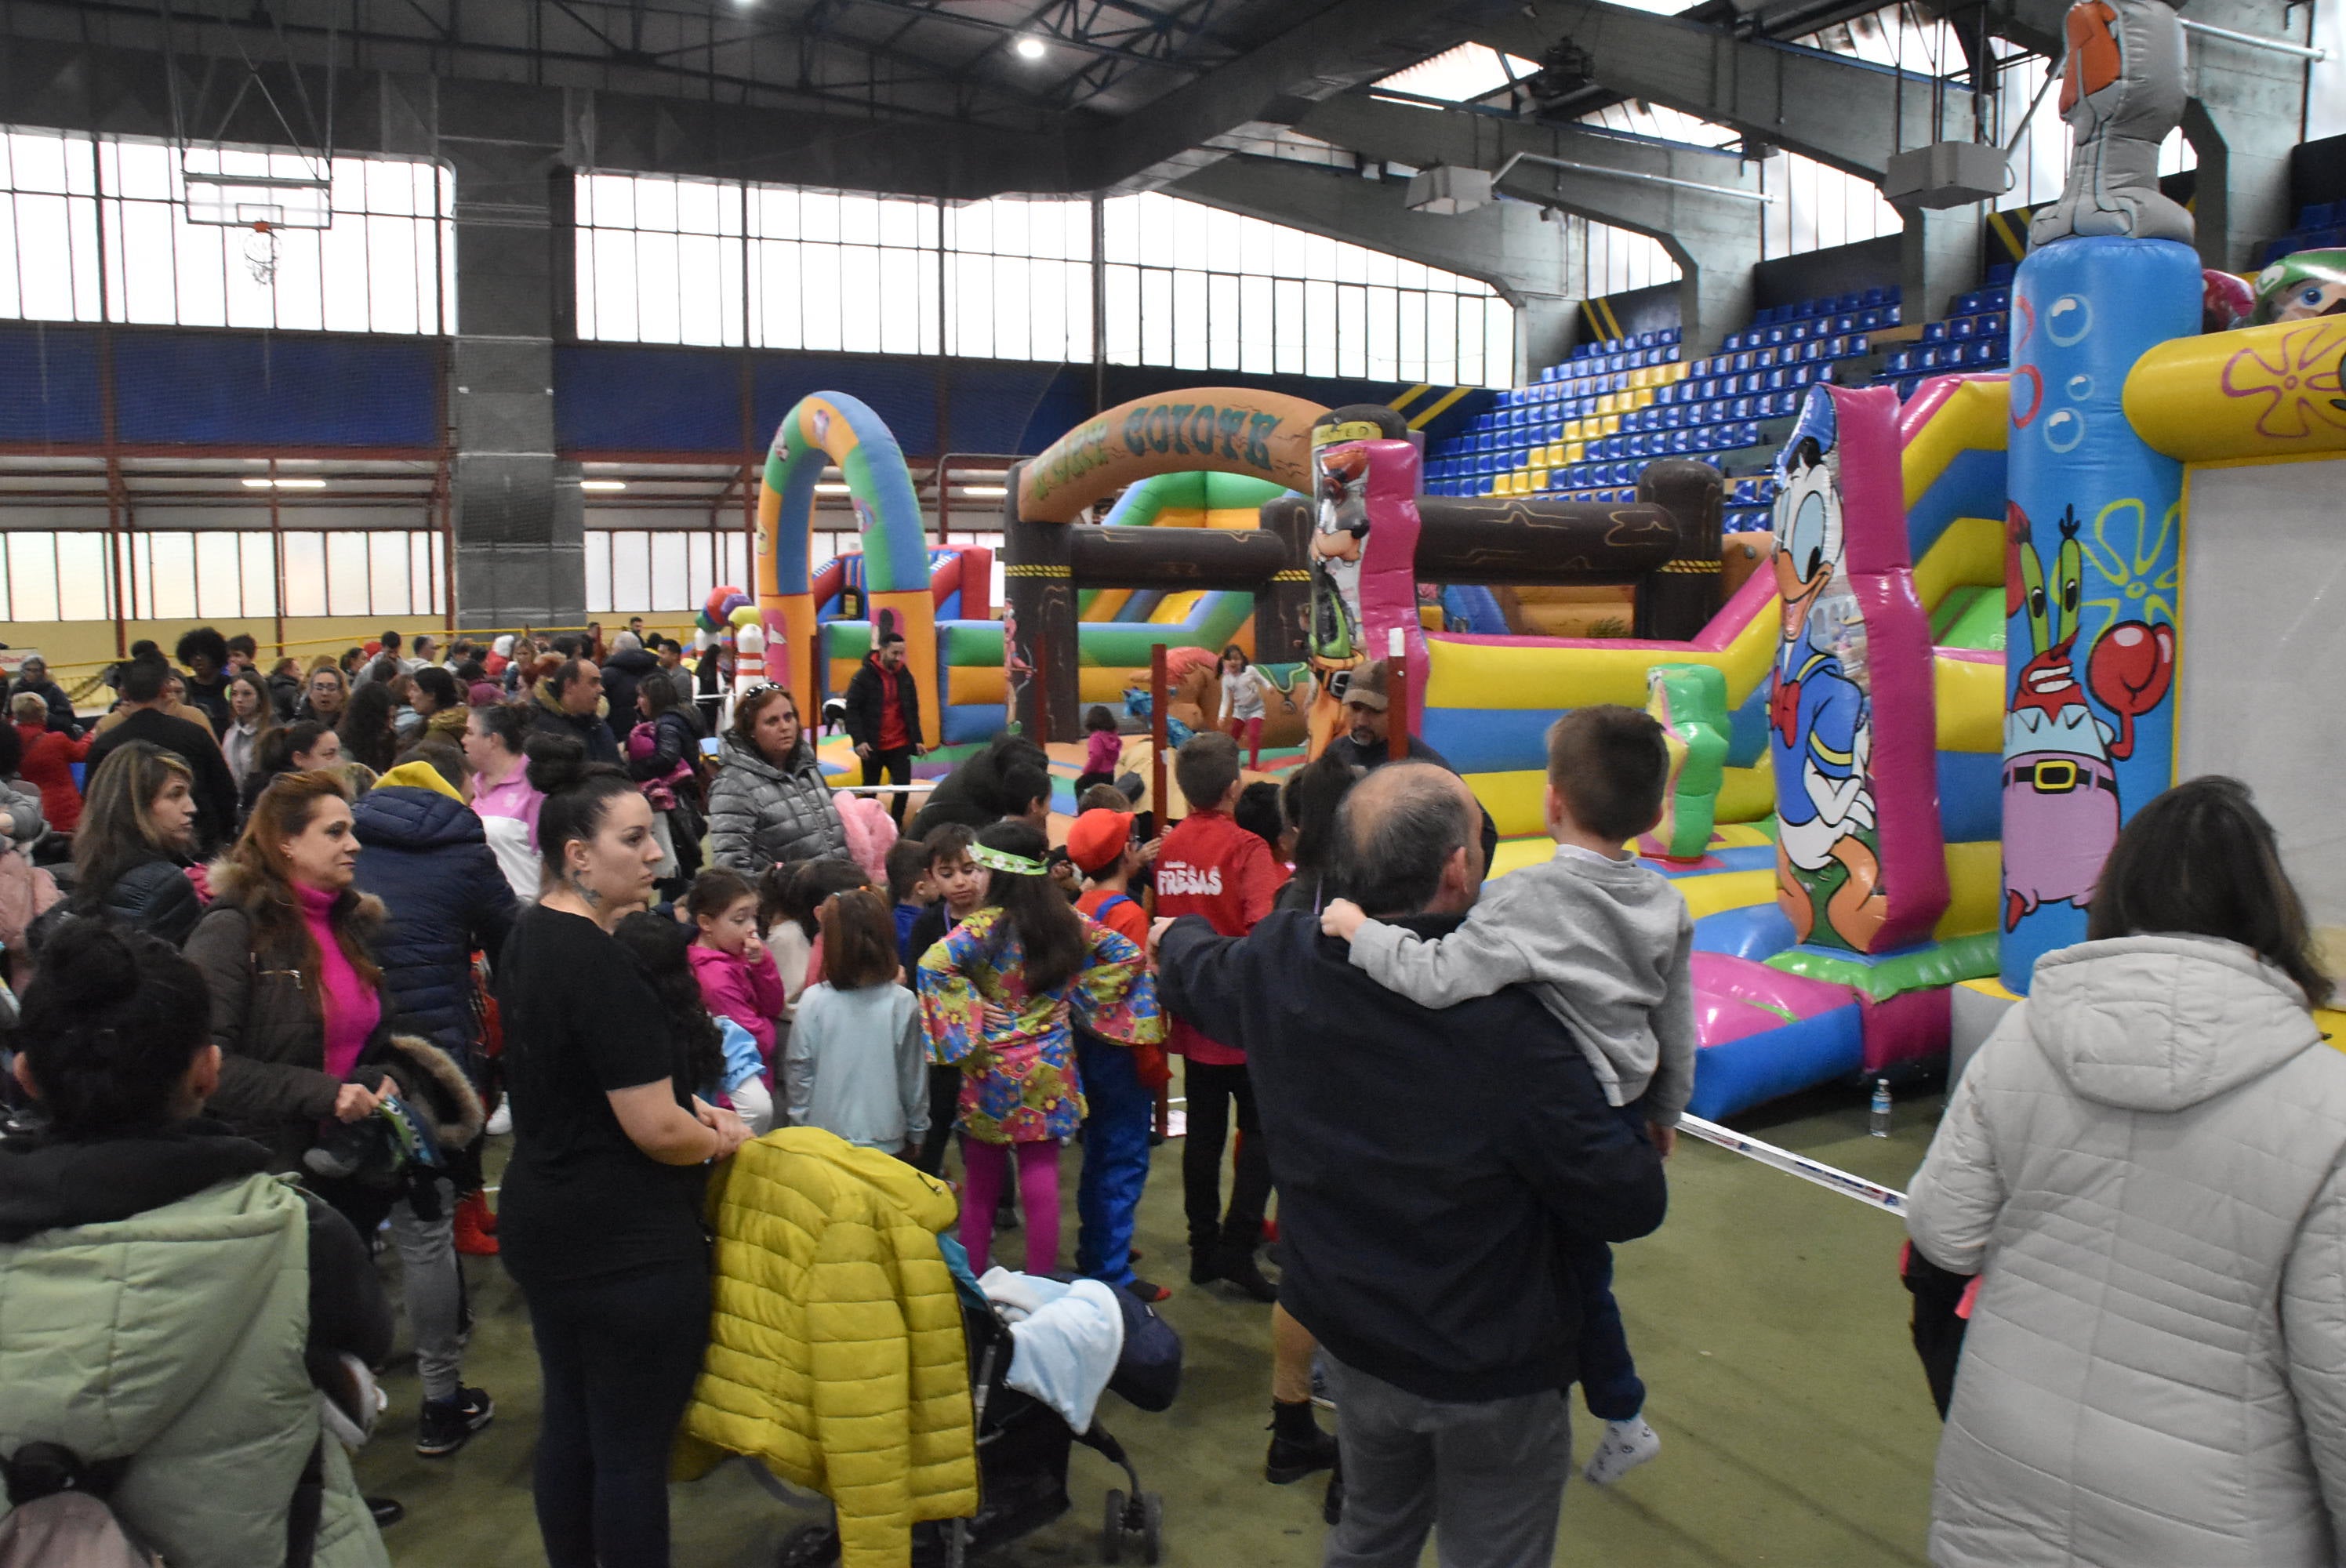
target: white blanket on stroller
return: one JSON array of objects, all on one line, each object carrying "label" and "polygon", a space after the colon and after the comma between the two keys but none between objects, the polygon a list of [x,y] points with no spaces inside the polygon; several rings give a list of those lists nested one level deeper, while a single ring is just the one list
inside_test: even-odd
[{"label": "white blanket on stroller", "polygon": [[1006,1380],[1008,1385],[1051,1406],[1078,1435],[1088,1430],[1098,1400],[1117,1366],[1123,1347],[1124,1319],[1109,1287],[1096,1280],[1079,1279],[1070,1284],[995,1267],[981,1278],[978,1284],[1010,1329],[1015,1352]]}]

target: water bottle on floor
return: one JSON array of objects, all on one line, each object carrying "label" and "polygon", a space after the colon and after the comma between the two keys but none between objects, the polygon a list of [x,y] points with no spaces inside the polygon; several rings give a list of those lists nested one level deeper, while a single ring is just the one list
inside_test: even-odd
[{"label": "water bottle on floor", "polygon": [[1878,1078],[1872,1094],[1869,1132],[1872,1136],[1887,1138],[1890,1135],[1892,1102],[1890,1089],[1886,1078]]}]

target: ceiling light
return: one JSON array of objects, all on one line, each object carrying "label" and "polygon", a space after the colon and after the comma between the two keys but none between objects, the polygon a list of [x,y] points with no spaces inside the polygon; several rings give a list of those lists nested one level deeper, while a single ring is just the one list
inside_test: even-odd
[{"label": "ceiling light", "polygon": [[962,494],[967,497],[998,498],[1006,496],[1008,493],[1006,486],[987,484],[962,485]]},{"label": "ceiling light", "polygon": [[583,479],[580,483],[580,490],[587,492],[621,492],[627,488],[627,482],[621,480],[605,479]]},{"label": "ceiling light", "polygon": [[247,477],[240,482],[244,487],[252,489],[313,490],[325,488],[327,482],[321,478],[288,478]]},{"label": "ceiling light", "polygon": [[1014,46],[1015,51],[1020,57],[1029,60],[1040,60],[1046,52],[1045,44],[1038,38],[1031,36],[1019,37]]},{"label": "ceiling light", "polygon": [[819,483],[814,487],[814,494],[823,495],[843,495],[851,494],[851,486],[845,484],[828,484]]}]

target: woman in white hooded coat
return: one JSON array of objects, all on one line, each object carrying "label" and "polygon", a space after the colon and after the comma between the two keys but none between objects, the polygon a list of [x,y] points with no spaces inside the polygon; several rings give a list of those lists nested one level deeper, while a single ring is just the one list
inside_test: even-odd
[{"label": "woman in white hooded coat", "polygon": [[2336,1564],[2346,1507],[2346,1057],[2325,1044],[2310,1013],[2331,989],[2313,960],[2301,903],[2280,864],[2272,830],[2237,780],[2203,777],[2150,801],[2127,827],[2103,869],[2085,942],[2042,957],[2026,1000],[2014,1008],[1965,1070],[1910,1194],[1909,1229],[1916,1247],[1943,1268],[1981,1276],[1937,1461],[1929,1556],[1948,1568],[2310,1568]]}]

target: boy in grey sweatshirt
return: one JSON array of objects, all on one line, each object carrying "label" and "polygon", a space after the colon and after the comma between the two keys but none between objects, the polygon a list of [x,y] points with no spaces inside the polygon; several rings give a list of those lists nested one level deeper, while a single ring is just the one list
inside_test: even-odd
[{"label": "boy in grey sweatshirt", "polygon": [[[1322,930],[1352,943],[1351,961],[1384,986],[1436,1009],[1524,983],[1574,1033],[1607,1097],[1668,1155],[1692,1085],[1697,1038],[1690,981],[1692,922],[1679,891],[1620,848],[1659,821],[1669,770],[1667,743],[1658,721],[1637,709],[1606,704],[1567,712],[1548,731],[1547,824],[1557,847],[1552,860],[1515,871],[1486,888],[1462,927],[1433,942],[1366,916],[1346,899],[1330,903]],[[1582,1297],[1581,1378],[1587,1408],[1609,1426],[1586,1473],[1591,1481],[1607,1484],[1655,1454],[1659,1441],[1641,1417],[1643,1396],[1610,1290],[1611,1254],[1603,1244],[1570,1243],[1565,1247]]]}]

